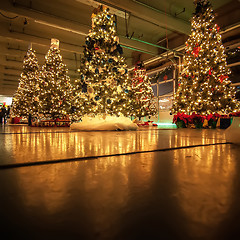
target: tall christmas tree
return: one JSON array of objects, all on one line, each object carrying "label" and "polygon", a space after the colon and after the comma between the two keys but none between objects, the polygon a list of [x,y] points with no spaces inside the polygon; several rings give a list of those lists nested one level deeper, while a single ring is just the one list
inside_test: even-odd
[{"label": "tall christmas tree", "polygon": [[67,70],[66,66],[63,62],[61,54],[57,44],[52,44],[45,57],[45,63],[42,67],[40,78],[40,82],[39,105],[39,113],[42,114],[46,118],[51,118],[56,119],[64,116],[70,114],[71,108],[71,99],[72,89],[69,76],[67,74]]},{"label": "tall christmas tree", "polygon": [[31,47],[27,52],[24,58],[23,63],[23,72],[21,73],[19,85],[17,90],[13,97],[13,102],[11,110],[11,115],[19,117],[31,115],[36,115],[38,110],[37,94],[38,90],[39,80],[39,67],[37,58],[35,54],[35,52]]},{"label": "tall christmas tree", "polygon": [[136,97],[136,106],[134,106],[135,112],[135,116],[139,118],[146,116],[153,116],[157,113],[157,109],[154,100],[154,95],[153,90],[151,86],[151,83],[146,73],[146,71],[141,64],[139,64],[135,67],[134,72],[134,76],[132,80],[132,87]]},{"label": "tall christmas tree", "polygon": [[227,113],[235,111],[238,107],[238,102],[234,99],[235,95],[235,91],[234,88],[230,86],[231,83],[229,79],[230,70],[227,66],[226,57],[222,43],[219,26],[215,23],[214,18],[215,18],[212,7],[208,0],[197,0],[195,2],[196,6],[194,15],[191,21],[191,33],[186,43],[183,70],[179,79],[178,88],[174,98],[172,110],[173,113],[179,112],[190,113],[196,112],[204,115],[207,114],[220,112]]},{"label": "tall christmas tree", "polygon": [[105,114],[116,115],[118,116],[122,114],[126,116],[130,116],[132,109],[131,100],[131,80],[127,72],[125,60],[121,55],[123,53],[120,45],[119,44],[119,39],[116,35],[116,28],[114,18],[114,16],[109,13],[109,9],[101,6],[92,13],[92,28],[86,38],[86,45],[84,51],[83,65],[86,66],[82,69],[81,76],[81,80],[86,85],[82,86],[83,92],[87,92],[86,96],[88,101],[83,104],[84,110],[78,111],[80,115],[83,111],[87,114]]},{"label": "tall christmas tree", "polygon": [[91,103],[88,99],[87,89],[87,85],[84,80],[84,76],[82,73],[81,76],[77,79],[74,82],[72,89],[72,103],[71,116],[73,121],[78,121],[82,118],[81,117],[88,113],[88,109],[92,107],[90,105]]}]

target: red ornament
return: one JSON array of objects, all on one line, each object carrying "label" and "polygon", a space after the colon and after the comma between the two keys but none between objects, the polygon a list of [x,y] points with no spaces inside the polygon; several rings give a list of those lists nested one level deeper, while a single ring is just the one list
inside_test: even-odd
[{"label": "red ornament", "polygon": [[219,32],[220,31],[220,27],[216,24],[217,28],[217,32]]},{"label": "red ornament", "polygon": [[212,69],[213,71],[212,67],[209,71],[209,75],[212,75]]},{"label": "red ornament", "polygon": [[166,74],[163,78],[165,82],[168,78],[168,77]]},{"label": "red ornament", "polygon": [[202,48],[199,47],[194,47],[194,50],[193,48],[192,54],[196,57],[198,57],[200,49]]},{"label": "red ornament", "polygon": [[224,79],[227,79],[229,77],[226,75],[222,75],[219,77],[219,81],[222,83]]}]

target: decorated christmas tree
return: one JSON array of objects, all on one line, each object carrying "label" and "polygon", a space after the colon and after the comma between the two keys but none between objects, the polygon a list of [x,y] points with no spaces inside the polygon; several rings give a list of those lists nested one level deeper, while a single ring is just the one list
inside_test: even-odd
[{"label": "decorated christmas tree", "polygon": [[146,73],[146,69],[143,68],[142,64],[139,64],[135,67],[134,72],[134,76],[132,80],[132,84],[133,92],[135,93],[136,101],[136,105],[134,106],[135,112],[135,116],[139,118],[146,116],[153,116],[157,113],[157,109],[154,100],[154,95],[149,78]]},{"label": "decorated christmas tree", "polygon": [[42,68],[40,79],[39,107],[39,113],[43,115],[45,119],[46,118],[51,118],[53,119],[60,118],[67,115],[71,113],[71,99],[72,89],[69,76],[67,74],[67,70],[66,66],[63,62],[58,45],[58,41],[52,40],[51,46],[47,53],[45,57],[45,62]]},{"label": "decorated christmas tree", "polygon": [[19,117],[31,115],[36,115],[38,110],[38,104],[37,100],[39,79],[39,67],[37,58],[35,54],[35,52],[31,47],[27,52],[24,58],[23,63],[23,72],[21,73],[19,85],[17,90],[13,97],[13,102],[11,110],[11,116],[15,117]]},{"label": "decorated christmas tree", "polygon": [[[79,111],[76,111],[76,114],[82,115],[82,113],[95,115],[100,114],[106,114],[120,116],[118,115],[130,116],[132,112],[131,83],[131,80],[128,74],[127,67],[125,60],[121,55],[123,52],[119,43],[119,39],[116,35],[116,28],[114,18],[114,16],[109,13],[109,9],[101,6],[97,9],[95,9],[92,15],[92,28],[86,38],[86,46],[85,44],[83,63],[84,67],[81,71],[81,89],[87,99],[84,104],[80,103],[79,107]],[[82,101],[82,95],[80,95],[80,101],[76,97],[76,102]]]},{"label": "decorated christmas tree", "polygon": [[211,4],[206,0],[197,0],[195,2],[196,6],[194,15],[191,21],[191,33],[186,43],[183,71],[181,73],[179,80],[177,92],[174,96],[172,111],[174,113],[180,112],[190,114],[194,112],[204,115],[217,112],[229,113],[235,111],[238,107],[238,102],[234,99],[235,95],[235,91],[229,79],[230,70],[227,66],[226,55],[224,51],[224,47],[222,43],[219,26],[215,23],[213,10]]},{"label": "decorated christmas tree", "polygon": [[88,101],[87,86],[87,85],[84,80],[84,76],[82,73],[81,76],[77,79],[74,82],[72,89],[73,96],[72,101],[71,116],[73,121],[78,121],[82,118],[81,117],[88,113],[88,109],[91,108],[90,103],[90,101]]}]

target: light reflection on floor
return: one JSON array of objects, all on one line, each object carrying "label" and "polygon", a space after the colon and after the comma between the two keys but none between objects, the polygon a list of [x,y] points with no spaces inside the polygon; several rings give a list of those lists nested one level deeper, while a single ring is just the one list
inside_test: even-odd
[{"label": "light reflection on floor", "polygon": [[[98,158],[86,161],[80,161],[0,170],[0,194],[1,216],[4,221],[3,227],[10,236],[25,237],[24,239],[131,239],[208,239],[217,240],[232,239],[233,234],[239,234],[240,198],[240,178],[239,147],[228,144],[198,147],[140,154]],[[62,158],[75,156],[100,155],[105,154],[181,146],[225,142],[224,131],[218,130],[187,130],[146,130],[135,132],[69,132],[63,133],[57,132],[22,134],[0,134],[3,143],[1,149],[6,154],[1,156],[1,164],[15,162]]]},{"label": "light reflection on floor", "polygon": [[[29,132],[27,132],[27,126],[22,130],[18,127],[13,127],[9,126],[5,131],[9,134],[0,133],[3,145],[0,158],[0,164],[5,164],[29,162],[83,157],[90,156],[112,155],[113,154],[126,153],[138,151],[146,151],[167,148],[174,148],[184,146],[188,146],[200,144],[206,144],[220,142],[225,142],[224,135],[221,135],[222,131],[207,131],[209,132],[188,129],[184,131],[178,130],[160,130],[153,128],[150,130],[143,128],[139,131],[124,131],[118,132],[114,131],[104,132],[74,132],[68,131],[62,132],[64,128],[44,128],[41,133],[41,128],[36,128],[39,132],[32,132],[32,128],[29,127]],[[189,130],[193,132],[189,136]],[[23,130],[24,134],[20,134]]]}]

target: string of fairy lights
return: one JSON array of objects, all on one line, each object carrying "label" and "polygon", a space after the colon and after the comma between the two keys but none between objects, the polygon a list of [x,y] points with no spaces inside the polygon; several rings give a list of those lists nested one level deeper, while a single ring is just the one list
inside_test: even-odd
[{"label": "string of fairy lights", "polygon": [[137,101],[138,106],[135,107],[136,117],[140,118],[144,116],[152,116],[156,115],[157,112],[157,108],[154,101],[154,95],[153,90],[151,86],[151,82],[150,79],[146,73],[146,70],[143,68],[135,67],[134,72],[134,76],[132,80],[132,86],[133,90],[135,93]]},{"label": "string of fairy lights", "polygon": [[235,93],[235,89],[230,84],[229,76],[231,72],[227,65],[226,56],[221,39],[220,30],[219,26],[214,22],[215,18],[212,8],[208,0],[200,0],[196,2],[196,9],[193,17],[191,21],[191,33],[186,43],[184,59],[184,64],[179,81],[179,85],[177,91],[174,96],[172,111],[174,113],[181,112],[190,114],[194,112],[204,115],[220,112],[229,113],[238,110],[239,106],[236,99],[234,99]]},{"label": "string of fairy lights", "polygon": [[[19,86],[13,98],[12,116],[20,116],[37,115],[43,118],[54,119],[68,115],[74,120],[79,121],[83,115],[90,114],[95,116],[99,114],[134,117],[153,116],[157,111],[153,101],[154,97],[151,83],[175,66],[170,66],[149,78],[143,70],[136,68],[133,80],[129,75],[125,59],[122,55],[123,51],[119,43],[119,39],[116,33],[116,24],[114,16],[110,13],[108,8],[101,6],[92,13],[92,26],[85,40],[84,53],[82,60],[78,79],[72,85],[58,46],[51,46],[45,57],[45,62],[40,69],[34,50],[29,49],[23,61],[23,71],[20,77]],[[227,56],[222,43],[219,26],[215,22],[214,12],[208,0],[197,0],[195,12],[191,22],[191,34],[186,42],[183,69],[178,80],[178,88],[174,96],[172,113],[182,112],[189,113],[197,112],[203,115],[220,112],[229,113],[238,110],[239,106],[234,98],[235,90],[231,85],[229,78],[231,72],[227,65]]]},{"label": "string of fairy lights", "polygon": [[[109,13],[109,9],[101,6],[92,13],[92,27],[86,39],[84,49],[84,58],[82,58],[80,76],[72,86],[67,73],[66,65],[63,62],[59,49],[55,47],[51,47],[45,57],[45,62],[38,75],[35,76],[35,84],[32,90],[34,92],[38,91],[38,94],[33,96],[34,103],[37,107],[39,116],[44,118],[53,119],[61,117],[69,114],[73,120],[79,120],[83,115],[88,114],[94,115],[105,114],[120,116],[127,116],[136,117],[140,111],[142,117],[153,113],[153,104],[147,106],[146,101],[138,101],[138,95],[132,86],[132,80],[129,75],[121,47],[119,43],[119,39],[116,35],[116,26],[113,15]],[[20,115],[23,113],[14,111],[13,114]],[[24,99],[26,95],[22,94],[21,98]],[[31,64],[31,58],[27,61]],[[19,101],[15,97],[14,102]],[[150,84],[147,93],[151,87]]]}]

